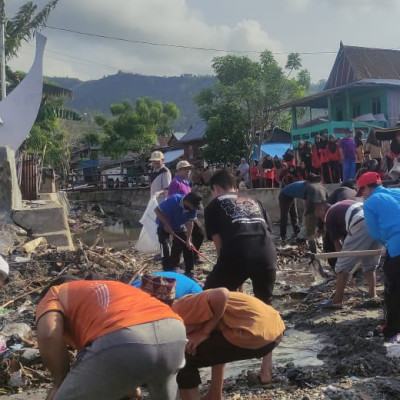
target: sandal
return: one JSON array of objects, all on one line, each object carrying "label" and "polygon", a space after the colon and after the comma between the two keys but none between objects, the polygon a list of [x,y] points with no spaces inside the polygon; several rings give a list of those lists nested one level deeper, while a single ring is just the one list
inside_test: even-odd
[{"label": "sandal", "polygon": [[325,300],[317,304],[318,307],[322,309],[343,309],[343,304],[341,303],[332,304],[332,299],[327,299],[329,300]]}]

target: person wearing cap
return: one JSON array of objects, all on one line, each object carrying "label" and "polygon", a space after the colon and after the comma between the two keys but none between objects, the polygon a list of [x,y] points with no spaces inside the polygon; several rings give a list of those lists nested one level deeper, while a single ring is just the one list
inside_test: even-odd
[{"label": "person wearing cap", "polygon": [[150,184],[151,196],[152,196],[160,192],[167,192],[171,181],[171,175],[170,171],[164,164],[164,154],[160,151],[153,151],[149,160],[152,162],[152,171],[150,175]]},{"label": "person wearing cap", "polygon": [[189,180],[190,172],[195,167],[185,160],[182,160],[177,163],[175,176],[172,180],[168,189],[168,197],[177,194],[181,194],[185,195],[191,192],[190,183],[189,185]]},{"label": "person wearing cap", "polygon": [[[363,208],[363,203],[352,200],[342,200],[333,205],[324,202],[316,204],[314,208],[314,215],[318,218],[324,221],[327,240],[334,244],[334,251],[338,252],[343,251],[353,251],[381,249],[381,244],[370,236],[365,222]],[[380,255],[373,256],[345,257],[339,257],[336,262],[335,268],[336,278],[336,286],[333,298],[318,304],[322,308],[342,308],[343,304],[344,292],[349,276],[354,267],[360,262],[368,285],[368,294],[371,299],[376,298],[376,276],[375,272],[379,261]]]},{"label": "person wearing cap", "polygon": [[[178,299],[188,294],[195,294],[199,293],[203,291],[202,287],[195,281],[188,277],[183,274],[172,271],[163,271],[159,272],[155,272],[151,275],[156,276],[160,276],[165,278],[174,279],[176,280],[175,295],[174,299]],[[142,282],[144,281],[140,278],[134,281],[131,285],[142,289]]]},{"label": "person wearing cap", "polygon": [[[185,195],[191,192],[191,188],[188,180],[191,170],[195,167],[185,160],[181,160],[183,161],[179,161],[176,167],[176,172],[168,190],[168,197],[177,194],[181,194]],[[193,224],[192,237],[192,241],[194,246],[197,251],[199,251],[204,240],[204,234],[202,229],[197,220],[195,220]],[[196,264],[202,263],[197,253],[194,253],[194,260]]]},{"label": "person wearing cap", "polygon": [[[197,217],[197,210],[201,209],[202,205],[201,203],[202,199],[198,194],[191,192],[185,195],[176,194],[163,201],[156,207],[154,211],[157,217],[156,222],[158,226],[157,231],[158,236],[162,249],[162,260],[163,270],[173,270],[178,268],[181,253],[183,252],[183,256],[185,265],[185,274],[191,278],[194,265],[194,258],[192,248],[191,238],[193,227],[193,222]],[[173,238],[171,252],[169,246],[169,242],[170,234]]]},{"label": "person wearing cap", "polygon": [[[185,328],[181,318],[167,305],[136,288],[116,281],[84,281],[65,278],[54,281],[44,292],[36,312],[38,346],[43,362],[50,371],[53,379],[53,386],[46,400],[72,400],[81,399],[114,400],[131,397],[137,387],[146,384],[152,400],[175,400],[177,395],[176,375],[178,370],[185,364],[184,350],[187,342]],[[67,345],[79,351],[76,362],[70,371],[70,358]]]},{"label": "person wearing cap", "polygon": [[384,188],[379,174],[375,172],[367,172],[358,178],[357,183],[358,191],[357,196],[362,196],[364,199],[364,214],[367,227],[370,235],[384,245],[387,251],[383,266],[384,278],[384,296],[386,311],[386,325],[383,329],[383,336],[393,342],[400,342],[400,222],[400,188]]},{"label": "person wearing cap", "polygon": [[8,282],[9,278],[9,265],[4,259],[1,255],[0,257],[0,287],[5,285]]}]

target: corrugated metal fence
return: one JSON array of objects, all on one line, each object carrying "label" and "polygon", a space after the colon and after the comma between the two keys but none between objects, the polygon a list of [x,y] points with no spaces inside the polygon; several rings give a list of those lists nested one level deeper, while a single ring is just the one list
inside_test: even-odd
[{"label": "corrugated metal fence", "polygon": [[38,198],[37,181],[37,165],[35,161],[34,156],[25,154],[22,159],[22,166],[20,186],[23,200],[35,200]]}]

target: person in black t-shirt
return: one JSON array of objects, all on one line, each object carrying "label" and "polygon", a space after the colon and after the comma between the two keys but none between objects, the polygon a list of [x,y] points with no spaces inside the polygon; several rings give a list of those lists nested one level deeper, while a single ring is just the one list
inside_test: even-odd
[{"label": "person in black t-shirt", "polygon": [[[213,288],[224,287],[231,291],[236,291],[249,277],[252,282],[254,295],[266,304],[271,304],[273,291],[276,275],[276,250],[271,236],[272,226],[270,219],[260,202],[245,195],[238,196],[235,183],[235,177],[225,170],[221,170],[214,174],[210,181],[213,199],[205,209],[204,215],[207,237],[214,242],[218,257],[217,263],[206,279],[204,290]],[[263,358],[260,371],[258,376],[262,384],[270,383],[272,379],[272,352]]]},{"label": "person in black t-shirt", "polygon": [[238,196],[235,187],[235,178],[226,171],[218,171],[210,180],[211,189],[214,198],[204,210],[205,227],[208,238],[214,242],[218,257],[217,263],[207,278],[203,289],[225,287],[232,291],[237,290],[249,277],[252,281],[254,294],[267,304],[271,303],[272,295],[276,272],[276,252],[271,235],[272,224],[261,203],[245,195]]}]

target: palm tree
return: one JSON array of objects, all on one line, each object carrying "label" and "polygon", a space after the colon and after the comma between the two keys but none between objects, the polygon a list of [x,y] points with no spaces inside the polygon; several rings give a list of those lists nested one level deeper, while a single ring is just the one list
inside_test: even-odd
[{"label": "palm tree", "polygon": [[[16,56],[24,41],[28,41],[32,39],[35,31],[45,26],[50,13],[56,6],[59,0],[51,0],[40,10],[38,12],[38,6],[31,1],[28,2],[21,6],[15,16],[6,20],[5,37],[5,51],[6,59],[9,60]],[[0,15],[5,21],[5,0],[0,0]]]}]

